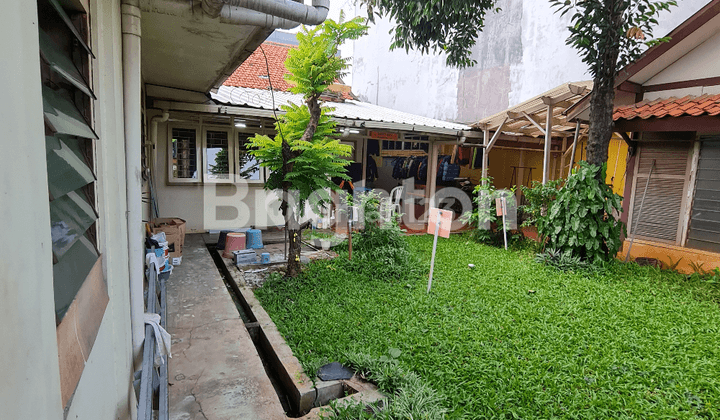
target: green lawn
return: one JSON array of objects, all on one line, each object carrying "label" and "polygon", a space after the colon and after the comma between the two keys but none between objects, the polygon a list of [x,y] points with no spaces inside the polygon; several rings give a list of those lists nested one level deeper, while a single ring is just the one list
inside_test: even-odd
[{"label": "green lawn", "polygon": [[[453,236],[450,240],[439,239],[432,293],[426,295],[427,276],[410,276],[399,281],[376,275],[388,267],[351,266],[342,258],[312,263],[300,279],[268,281],[256,294],[309,374],[328,361],[347,361],[348,353],[364,353],[379,359],[395,347],[403,352],[396,358],[403,369],[414,372],[440,395],[448,418],[581,418],[720,418],[720,314],[717,284],[691,284],[679,275],[651,268],[617,264],[603,275],[563,273],[536,263],[529,252],[510,252],[470,242],[465,237]],[[412,251],[421,258],[420,271],[427,272],[432,244],[432,236],[408,237]]]}]

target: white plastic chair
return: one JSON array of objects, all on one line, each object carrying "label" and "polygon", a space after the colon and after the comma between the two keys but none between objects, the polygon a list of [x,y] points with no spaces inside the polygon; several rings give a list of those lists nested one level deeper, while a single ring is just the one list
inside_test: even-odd
[{"label": "white plastic chair", "polygon": [[385,199],[383,203],[381,212],[383,218],[386,222],[390,222],[394,214],[401,214],[401,206],[400,202],[402,197],[403,190],[403,186],[398,186],[391,190],[389,198]]}]

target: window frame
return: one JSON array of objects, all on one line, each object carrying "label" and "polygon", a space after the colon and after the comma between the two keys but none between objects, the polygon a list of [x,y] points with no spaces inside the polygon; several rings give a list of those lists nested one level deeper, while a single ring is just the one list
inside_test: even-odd
[{"label": "window frame", "polygon": [[[202,138],[201,141],[201,147],[202,157],[201,161],[202,169],[202,177],[201,182],[204,184],[233,184],[236,178],[235,175],[236,171],[235,170],[235,150],[236,146],[233,146],[232,141],[234,130],[230,127],[219,125],[203,124],[201,131]],[[228,136],[228,169],[229,173],[227,179],[210,179],[207,166],[209,162],[207,154],[208,150],[207,143],[207,132],[210,131],[226,132]]]},{"label": "window frame", "polygon": [[238,159],[241,153],[240,140],[239,136],[242,134],[246,134],[249,138],[257,134],[270,136],[267,129],[263,128],[239,128],[235,126],[233,129],[234,137],[234,147],[236,150],[236,154],[233,163],[235,167],[234,183],[243,183],[259,185],[263,185],[267,182],[268,168],[261,166],[258,161],[260,178],[257,180],[241,178],[239,174],[240,170]]},{"label": "window frame", "polygon": [[[199,184],[203,183],[201,166],[202,164],[201,154],[202,150],[202,139],[203,133],[200,125],[188,123],[171,123],[167,125],[167,168],[168,184]],[[198,169],[198,178],[176,178],[173,173],[173,155],[172,132],[174,128],[182,129],[195,130],[196,134],[196,166]]]}]

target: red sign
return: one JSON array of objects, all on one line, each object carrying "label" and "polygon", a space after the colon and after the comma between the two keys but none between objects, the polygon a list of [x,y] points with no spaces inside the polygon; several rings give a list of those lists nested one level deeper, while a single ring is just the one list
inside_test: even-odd
[{"label": "red sign", "polygon": [[398,140],[400,136],[396,133],[384,132],[373,131],[369,131],[369,136],[371,139],[388,140]]},{"label": "red sign", "polygon": [[439,222],[438,236],[449,238],[452,220],[453,220],[453,212],[449,210],[442,210],[435,208],[430,208],[428,229],[427,233],[435,235],[436,226]]}]

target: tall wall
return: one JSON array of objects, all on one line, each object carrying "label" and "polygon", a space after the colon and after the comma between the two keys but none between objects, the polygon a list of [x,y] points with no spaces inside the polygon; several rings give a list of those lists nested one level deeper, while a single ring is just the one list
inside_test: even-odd
[{"label": "tall wall", "polygon": [[0,123],[6,132],[0,143],[6,161],[0,167],[0,225],[3,239],[0,243],[0,368],[3,378],[0,388],[1,419],[131,419],[133,410],[131,338],[130,334],[125,191],[124,139],[122,105],[122,70],[120,33],[120,0],[90,2],[93,47],[97,58],[93,62],[93,87],[98,97],[94,108],[95,127],[100,139],[96,143],[97,207],[99,212],[98,241],[110,298],[91,352],[87,357],[81,377],[65,416],[62,408],[54,306],[52,253],[41,83],[36,2],[8,2],[0,20],[0,52],[9,65],[3,66],[0,84],[2,88]]},{"label": "tall wall", "polygon": [[[553,12],[547,0],[500,0],[501,11],[487,15],[485,30],[479,36],[472,55],[479,63],[474,67],[460,70],[447,67],[443,55],[423,56],[415,51],[406,52],[402,50],[389,51],[391,36],[389,32],[393,25],[386,19],[379,20],[370,30],[368,35],[354,42],[353,91],[364,100],[384,106],[429,117],[468,123],[496,113],[564,83],[590,79],[586,67],[572,47],[565,45],[569,16],[561,17]],[[683,0],[672,12],[661,14],[655,36],[663,36],[706,4],[708,0]],[[361,15],[365,11],[357,8],[356,13]]]}]

